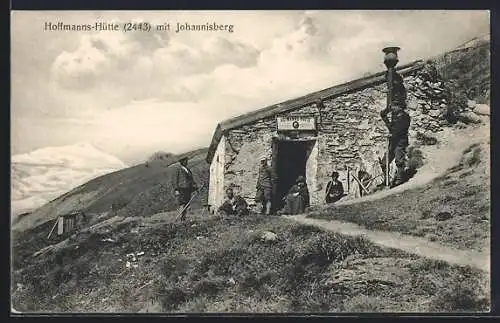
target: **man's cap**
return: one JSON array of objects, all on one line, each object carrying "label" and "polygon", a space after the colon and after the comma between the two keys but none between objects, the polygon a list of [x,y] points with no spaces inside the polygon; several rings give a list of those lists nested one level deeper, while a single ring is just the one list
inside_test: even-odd
[{"label": "man's cap", "polygon": [[333,171],[331,175],[332,177],[337,176],[339,176],[339,173],[337,171]]},{"label": "man's cap", "polygon": [[261,155],[259,160],[261,161],[266,160],[267,160],[267,155]]},{"label": "man's cap", "polygon": [[299,176],[296,181],[296,183],[302,183],[306,181],[304,176]]},{"label": "man's cap", "polygon": [[185,156],[179,159],[181,160],[178,161],[187,161],[189,158],[186,156]]}]

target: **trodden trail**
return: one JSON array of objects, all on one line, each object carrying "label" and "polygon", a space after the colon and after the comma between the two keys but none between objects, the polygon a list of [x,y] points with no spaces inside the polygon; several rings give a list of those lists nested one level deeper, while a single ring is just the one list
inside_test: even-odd
[{"label": "trodden trail", "polygon": [[307,218],[306,215],[296,215],[292,216],[282,216],[285,218],[306,225],[312,225],[330,231],[351,236],[363,236],[370,241],[383,247],[394,248],[429,259],[444,261],[451,264],[460,265],[467,265],[484,271],[490,273],[490,255],[485,253],[481,253],[470,250],[461,250],[437,244],[422,238],[402,234],[397,232],[393,232],[374,230],[369,230],[353,223],[343,222],[335,220],[323,220],[311,218]]}]

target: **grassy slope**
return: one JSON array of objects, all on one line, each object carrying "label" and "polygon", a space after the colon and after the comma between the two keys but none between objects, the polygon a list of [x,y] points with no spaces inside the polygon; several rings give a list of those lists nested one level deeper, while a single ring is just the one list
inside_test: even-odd
[{"label": "grassy slope", "polygon": [[[241,219],[211,217],[185,223],[171,223],[172,214],[160,214],[149,218],[117,218],[108,225],[91,231],[83,231],[69,240],[63,241],[58,248],[37,257],[31,255],[45,245],[38,228],[14,238],[14,266],[12,290],[12,305],[17,311],[166,312],[277,312],[310,311],[479,311],[488,309],[487,294],[478,287],[486,278],[476,270],[420,259],[395,250],[382,249],[360,238],[349,238],[321,231],[313,227],[301,226],[278,217],[251,216]],[[261,241],[260,235],[263,230],[272,230],[279,237],[275,243]],[[137,268],[125,266],[128,253],[143,251],[143,256],[137,256]],[[108,238],[114,241],[102,241]]]},{"label": "grassy slope", "polygon": [[490,97],[490,47],[488,41],[478,42],[476,47],[465,50],[458,51],[452,54],[453,59],[443,68],[442,72],[446,78],[446,85],[455,97],[466,96],[470,99],[478,101],[480,103],[489,103]]},{"label": "grassy slope", "polygon": [[[59,214],[69,213],[78,210],[82,210],[89,213],[100,213],[110,211],[113,202],[121,207],[120,213],[135,216],[151,215],[158,212],[172,210],[176,207],[171,183],[173,179],[173,164],[178,161],[179,155],[165,160],[145,163],[99,177],[88,182],[63,195],[31,213],[24,216],[13,222],[14,229],[23,229],[32,227],[54,218]],[[206,153],[206,149],[201,149],[185,154],[191,157],[191,168],[195,177],[199,183],[207,182],[208,174],[208,166],[204,160]],[[193,207],[197,208],[206,203],[207,193],[207,187],[193,201]]]},{"label": "grassy slope", "polygon": [[[356,204],[335,206],[311,213],[310,217],[334,219],[356,223],[370,229],[395,231],[418,236],[424,236],[433,241],[437,241],[457,248],[489,251],[490,223],[490,204],[489,173],[485,170],[489,168],[489,162],[481,159],[490,153],[486,146],[481,146],[474,144],[464,152],[464,156],[459,164],[449,170],[446,174],[423,187],[410,190],[378,200]],[[444,221],[440,221],[434,217],[440,212],[451,212],[452,218]]]}]

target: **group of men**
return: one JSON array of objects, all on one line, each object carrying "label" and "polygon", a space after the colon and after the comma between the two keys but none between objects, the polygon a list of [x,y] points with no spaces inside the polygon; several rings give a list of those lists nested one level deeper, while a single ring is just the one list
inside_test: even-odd
[{"label": "group of men", "polygon": [[[184,157],[179,160],[180,165],[176,170],[174,178],[174,193],[176,197],[179,209],[180,218],[183,222],[186,218],[187,210],[194,194],[198,189],[192,173],[188,166],[188,157]],[[226,190],[226,197],[222,205],[219,207],[218,212],[224,214],[237,215],[239,216],[248,214],[248,203],[240,196],[235,194],[231,187]]]},{"label": "group of men", "polygon": [[[389,143],[387,152],[379,160],[384,176],[388,170],[385,163],[391,163],[394,159],[397,169],[391,184],[392,187],[399,185],[405,181],[406,150],[408,146],[408,132],[410,124],[410,117],[406,111],[406,90],[403,83],[403,78],[394,71],[392,79],[392,88],[390,102],[387,107],[379,113],[389,131],[388,139]],[[261,205],[261,213],[269,215],[273,212],[274,186],[273,172],[270,168],[266,156],[261,156],[260,161],[260,166],[257,180],[255,201]],[[181,220],[185,220],[186,210],[193,192],[197,190],[192,173],[187,166],[188,159],[185,157],[180,160],[180,166],[177,170],[175,181],[175,191],[181,211]],[[304,176],[299,176],[284,198],[284,207],[281,213],[290,214],[303,213],[310,204],[309,192]],[[244,198],[236,194],[231,187],[226,190],[226,196],[224,202],[218,209],[219,213],[230,215],[243,215],[248,214],[248,205]],[[331,174],[331,179],[327,184],[325,194],[325,202],[329,204],[337,202],[345,195],[342,183],[338,179],[340,174],[335,171]]]},{"label": "group of men", "polygon": [[[310,207],[310,199],[309,190],[304,176],[298,176],[295,182],[288,191],[283,198],[284,205],[283,209],[278,211],[278,213],[287,214],[299,214],[304,213],[307,208]],[[267,160],[264,156],[261,160],[261,166],[259,170],[259,175],[257,185],[256,201],[262,203],[261,213],[267,215],[271,214],[271,206],[273,199],[272,181],[269,180],[272,174],[267,163]],[[331,176],[331,180],[328,182],[325,193],[325,202],[328,204],[334,203],[341,199],[345,195],[343,185],[338,179],[339,175],[338,172],[333,172]],[[265,178],[264,185],[260,180]],[[264,176],[260,174],[266,174]]]}]

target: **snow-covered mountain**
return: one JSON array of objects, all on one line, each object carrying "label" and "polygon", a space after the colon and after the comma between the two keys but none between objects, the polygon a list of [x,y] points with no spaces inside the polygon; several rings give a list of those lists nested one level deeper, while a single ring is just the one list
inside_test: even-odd
[{"label": "snow-covered mountain", "polygon": [[93,178],[127,167],[122,161],[115,157],[99,150],[87,143],[79,143],[74,145],[42,148],[28,153],[11,156],[11,207],[13,215],[29,212],[38,207],[82,184]]}]

